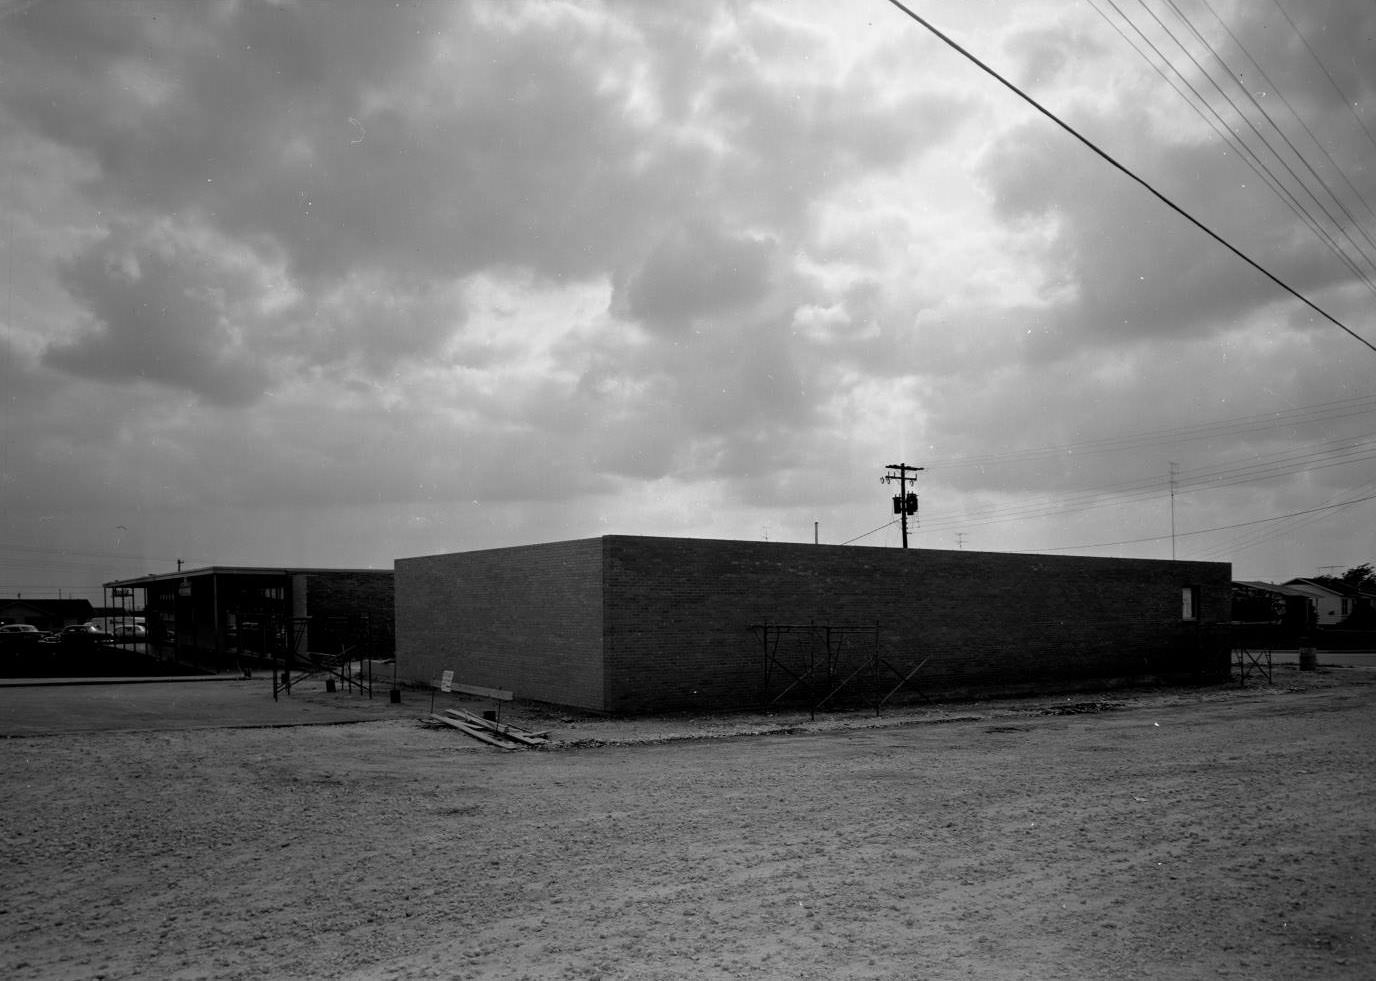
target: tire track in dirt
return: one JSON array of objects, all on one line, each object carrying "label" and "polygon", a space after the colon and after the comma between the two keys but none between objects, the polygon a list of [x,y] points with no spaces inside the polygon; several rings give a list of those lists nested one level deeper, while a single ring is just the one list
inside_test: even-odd
[{"label": "tire track in dirt", "polygon": [[953,723],[507,755],[462,749],[452,735],[397,721],[324,728],[76,735],[0,742],[0,770],[10,805],[0,814],[0,859],[11,872],[0,889],[0,970],[6,977],[331,978],[1003,978],[1362,977],[1376,954],[1372,849],[1376,691],[1368,687],[1157,702],[1097,713],[1043,714],[1034,708]]}]

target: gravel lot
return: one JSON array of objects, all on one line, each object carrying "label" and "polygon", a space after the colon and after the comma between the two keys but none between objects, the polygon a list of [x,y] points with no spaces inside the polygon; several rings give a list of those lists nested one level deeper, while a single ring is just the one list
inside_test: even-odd
[{"label": "gravel lot", "polygon": [[1272,687],[1089,693],[1066,697],[924,706],[883,715],[775,715],[609,720],[520,706],[502,718],[552,730],[557,749],[506,754],[419,721],[429,697],[409,691],[402,705],[302,689],[285,707],[256,683],[73,689],[0,689],[0,774],[7,798],[0,816],[0,976],[8,978],[766,978],[1370,978],[1376,959],[1376,671],[1277,669]]}]

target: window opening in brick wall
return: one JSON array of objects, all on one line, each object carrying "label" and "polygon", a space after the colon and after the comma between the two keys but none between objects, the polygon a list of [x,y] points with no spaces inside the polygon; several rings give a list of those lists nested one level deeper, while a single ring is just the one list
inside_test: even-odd
[{"label": "window opening in brick wall", "polygon": [[1193,621],[1198,619],[1199,587],[1195,586],[1184,586],[1181,591],[1181,620]]}]

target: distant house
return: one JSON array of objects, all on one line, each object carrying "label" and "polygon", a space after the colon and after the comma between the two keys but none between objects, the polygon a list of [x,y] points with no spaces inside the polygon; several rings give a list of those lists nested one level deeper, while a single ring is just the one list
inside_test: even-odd
[{"label": "distant house", "polygon": [[11,599],[0,599],[0,624],[29,624],[43,631],[57,631],[68,625],[83,623],[94,617],[94,610],[90,601],[83,599],[33,599],[15,598]]},{"label": "distant house", "polygon": [[394,650],[393,577],[392,570],[232,567],[218,566],[105,583],[106,589],[140,592],[150,654],[168,659],[217,668],[316,652],[358,658],[390,659]]},{"label": "distant house", "polygon": [[1258,581],[1233,581],[1232,586],[1232,621],[1247,623],[1273,623],[1295,628],[1306,628],[1313,623],[1315,600],[1311,594],[1291,586]]},{"label": "distant house", "polygon": [[1318,626],[1336,626],[1348,618],[1355,610],[1360,598],[1358,591],[1354,588],[1302,578],[1288,580],[1284,585],[1294,589],[1312,598],[1314,602],[1316,622]]}]

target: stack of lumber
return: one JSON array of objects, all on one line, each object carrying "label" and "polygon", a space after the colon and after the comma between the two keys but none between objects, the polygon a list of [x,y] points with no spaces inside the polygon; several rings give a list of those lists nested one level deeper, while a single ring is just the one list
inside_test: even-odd
[{"label": "stack of lumber", "polygon": [[460,709],[450,708],[439,714],[432,714],[429,720],[455,728],[478,740],[497,747],[509,750],[548,746],[548,732],[531,732],[516,726],[481,717]]}]

